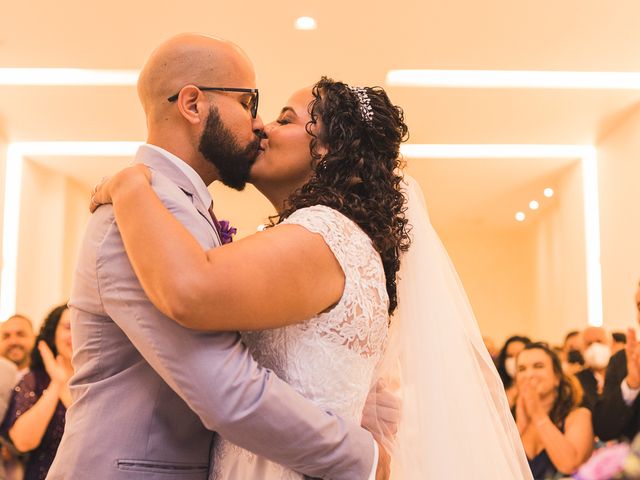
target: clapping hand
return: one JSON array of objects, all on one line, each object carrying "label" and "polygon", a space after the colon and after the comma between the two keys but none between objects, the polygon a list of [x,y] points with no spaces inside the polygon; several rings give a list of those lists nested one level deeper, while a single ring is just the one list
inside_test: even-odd
[{"label": "clapping hand", "polygon": [[73,374],[73,370],[68,361],[67,361],[59,355],[56,358],[45,341],[39,341],[37,346],[44,363],[45,369],[50,378],[52,383],[57,383],[61,385],[66,385],[68,381]]},{"label": "clapping hand", "polygon": [[631,328],[628,331],[626,347],[627,373],[626,381],[628,386],[632,389],[640,388],[640,347],[638,343],[635,330]]},{"label": "clapping hand", "polygon": [[537,420],[547,415],[540,400],[540,395],[538,391],[538,380],[534,378],[531,378],[519,386],[519,401],[520,398],[529,420]]}]

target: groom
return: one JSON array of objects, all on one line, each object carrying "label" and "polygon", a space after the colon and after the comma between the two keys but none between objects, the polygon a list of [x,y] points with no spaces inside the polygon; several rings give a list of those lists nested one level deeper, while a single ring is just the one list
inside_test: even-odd
[{"label": "groom", "polygon": [[[207,479],[210,471],[209,459],[216,432],[240,446],[310,476],[335,479],[373,479],[378,465],[378,449],[370,433],[316,407],[269,371],[258,366],[235,333],[204,333],[187,330],[158,312],[145,295],[126,256],[111,206],[104,206],[91,216],[78,260],[70,303],[76,373],[71,382],[74,402],[68,411],[64,436],[47,479]],[[147,118],[148,140],[136,154],[136,162],[149,166],[153,173],[153,186],[165,205],[189,230],[205,249],[221,245],[220,233],[206,186],[217,179],[240,190],[259,149],[263,124],[257,113],[258,95],[252,63],[238,47],[226,41],[198,35],[180,35],[162,44],[151,56],[140,75],[137,89]]]}]

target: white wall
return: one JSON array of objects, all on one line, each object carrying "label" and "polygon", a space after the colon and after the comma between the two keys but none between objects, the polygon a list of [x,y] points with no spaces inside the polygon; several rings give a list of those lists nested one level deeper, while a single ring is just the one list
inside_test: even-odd
[{"label": "white wall", "polygon": [[88,192],[85,188],[61,174],[48,169],[26,158],[24,162],[21,202],[20,240],[18,258],[16,310],[31,318],[36,328],[52,308],[67,301],[70,293],[72,271],[88,212]]},{"label": "white wall", "polygon": [[601,252],[603,287],[604,324],[612,329],[623,329],[636,325],[636,307],[634,301],[634,296],[640,277],[640,178],[640,107],[636,107],[627,117],[598,144],[601,234]]}]

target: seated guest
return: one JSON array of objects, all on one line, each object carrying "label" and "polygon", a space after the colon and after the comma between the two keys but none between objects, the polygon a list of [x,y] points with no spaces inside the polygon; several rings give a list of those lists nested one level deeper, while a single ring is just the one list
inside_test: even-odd
[{"label": "seated guest", "polygon": [[33,330],[32,322],[26,316],[15,314],[0,324],[0,349],[1,355],[11,361],[17,366],[18,372],[16,383],[26,374],[29,368],[31,352],[34,346],[35,334]]},{"label": "seated guest", "polygon": [[[604,441],[616,439],[633,439],[640,430],[640,347],[636,338],[635,330],[629,328],[626,347],[611,357],[607,368],[604,389],[596,404],[594,411],[594,431]],[[640,283],[635,296],[637,308],[637,319],[640,324]]]},{"label": "seated guest", "polygon": [[626,345],[627,339],[626,334],[622,332],[612,332],[611,354],[614,355],[619,351],[624,349]]},{"label": "seated guest", "polygon": [[577,373],[576,377],[579,381],[583,389],[584,395],[584,405],[592,411],[595,406],[595,404],[604,387],[606,369],[611,355],[611,351],[605,329],[601,327],[588,327],[583,331],[584,359],[586,368]]},{"label": "seated guest", "polygon": [[530,343],[518,354],[516,381],[518,392],[515,411],[516,423],[535,479],[555,478],[558,474],[570,475],[583,463],[588,459],[593,449],[594,437],[591,422],[591,413],[587,408],[581,407],[581,393],[579,384],[563,372],[559,357],[544,343]]},{"label": "seated guest", "polygon": [[0,430],[0,434],[13,445],[18,452],[29,453],[25,466],[24,480],[44,480],[54,458],[63,433],[65,413],[71,402],[68,386],[68,381],[73,372],[71,364],[71,340],[69,314],[66,304],[54,309],[46,319],[36,340],[36,347],[32,352],[30,369],[15,388],[9,407]]},{"label": "seated guest", "polygon": [[497,370],[502,380],[509,403],[512,408],[515,404],[515,399],[517,395],[517,389],[513,381],[516,373],[516,357],[524,348],[531,341],[528,337],[515,335],[507,339],[499,353],[496,362]]},{"label": "seated guest", "polygon": [[567,333],[563,344],[562,351],[561,360],[566,361],[570,352],[577,351],[582,353],[584,349],[583,344],[583,338],[580,331],[576,330]]},{"label": "seated guest", "polygon": [[564,372],[569,375],[574,375],[579,372],[585,368],[585,361],[583,356],[581,352],[577,350],[569,350],[566,361],[562,364]]}]

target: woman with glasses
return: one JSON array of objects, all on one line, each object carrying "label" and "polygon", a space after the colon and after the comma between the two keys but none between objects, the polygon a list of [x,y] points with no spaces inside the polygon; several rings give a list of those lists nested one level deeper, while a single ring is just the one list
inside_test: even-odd
[{"label": "woman with glasses", "polygon": [[516,423],[535,479],[551,479],[573,474],[589,457],[594,447],[594,437],[591,420],[591,413],[587,408],[581,407],[582,395],[580,384],[574,379],[563,373],[560,358],[544,343],[538,342],[527,344],[517,357],[516,383],[518,388],[518,394],[515,410]]},{"label": "woman with glasses", "polygon": [[[396,405],[369,420],[386,456],[395,447],[392,471],[415,478],[529,478],[528,468],[500,381],[448,259],[428,220],[421,193],[413,182],[403,183],[399,148],[408,135],[401,108],[393,105],[382,88],[354,87],[324,77],[312,87],[295,92],[275,120],[265,126],[261,151],[251,169],[251,181],[271,202],[278,212],[268,229],[206,253],[164,207],[150,186],[151,174],[144,166],[130,167],[100,186],[92,199],[92,205],[112,203],[127,252],[149,298],[164,313],[186,327],[203,330],[237,330],[256,359],[321,407],[359,423],[372,384],[384,395],[401,379],[395,366],[402,365],[402,381],[412,385],[412,399],[421,400],[417,409],[407,403],[399,426]],[[291,479],[303,477],[221,439],[215,447],[213,478]],[[476,373],[461,394],[436,372],[438,368]],[[470,438],[481,431],[482,453],[465,463],[457,461],[464,451],[459,441],[463,434]],[[476,399],[477,407],[459,411],[454,404]],[[410,248],[409,228],[414,228],[417,249]],[[424,368],[426,358],[434,358],[430,369]],[[402,254],[408,250],[407,256],[399,275]],[[483,428],[478,430],[477,417],[484,419]],[[390,318],[404,304],[407,310]]]}]

